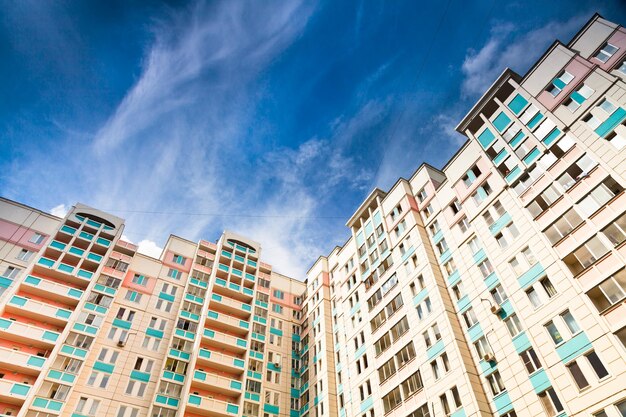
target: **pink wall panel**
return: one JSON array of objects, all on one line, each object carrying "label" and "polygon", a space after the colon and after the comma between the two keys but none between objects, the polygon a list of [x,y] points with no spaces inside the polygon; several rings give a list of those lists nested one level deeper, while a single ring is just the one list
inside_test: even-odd
[{"label": "pink wall panel", "polygon": [[573,91],[581,85],[584,80],[591,71],[594,65],[580,57],[577,56],[569,62],[563,69],[574,76],[574,79],[564,87],[562,91],[556,96],[554,96],[545,90],[540,93],[537,100],[544,105],[547,109],[551,111],[563,102],[569,95]]},{"label": "pink wall panel", "polygon": [[604,63],[594,58],[591,59],[592,62],[599,64],[600,67],[605,70],[608,71],[617,64],[622,62],[626,54],[626,29],[621,28],[613,34],[608,40],[609,43],[619,48],[617,52],[609,59]]},{"label": "pink wall panel", "polygon": [[42,245],[46,243],[48,235],[38,246],[28,241],[37,231],[4,220],[0,220],[0,240],[4,240],[22,247],[29,250],[38,251]]}]

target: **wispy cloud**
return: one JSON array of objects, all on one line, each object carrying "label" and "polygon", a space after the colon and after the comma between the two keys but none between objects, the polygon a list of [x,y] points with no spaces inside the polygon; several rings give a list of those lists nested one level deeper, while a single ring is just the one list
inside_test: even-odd
[{"label": "wispy cloud", "polygon": [[589,17],[590,13],[585,13],[573,17],[565,21],[552,21],[538,28],[525,32],[520,31],[520,27],[516,24],[509,22],[499,22],[492,27],[490,36],[486,43],[479,50],[469,49],[462,66],[464,78],[462,85],[462,93],[465,98],[471,98],[481,94],[493,83],[499,74],[507,67],[519,72],[525,72],[555,39],[560,39],[565,42]]}]

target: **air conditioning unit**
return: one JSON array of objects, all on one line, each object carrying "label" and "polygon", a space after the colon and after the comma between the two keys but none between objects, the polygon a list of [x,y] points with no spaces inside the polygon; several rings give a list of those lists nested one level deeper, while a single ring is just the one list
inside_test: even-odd
[{"label": "air conditioning unit", "polygon": [[483,360],[486,362],[495,362],[495,358],[492,353],[488,353],[483,356]]},{"label": "air conditioning unit", "polygon": [[119,341],[118,339],[117,346],[120,347],[125,347],[125,343],[126,343],[124,340],[120,339]]},{"label": "air conditioning unit", "polygon": [[502,311],[502,308],[499,306],[490,306],[492,307],[490,309],[492,313],[497,315],[498,314]]}]

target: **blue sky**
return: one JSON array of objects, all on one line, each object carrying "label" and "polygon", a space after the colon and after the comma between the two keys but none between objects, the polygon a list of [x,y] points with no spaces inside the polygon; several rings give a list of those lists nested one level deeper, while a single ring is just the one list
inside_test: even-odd
[{"label": "blue sky", "polygon": [[489,84],[508,66],[522,74],[556,38],[566,42],[595,11],[612,20],[626,25],[626,8],[621,1],[531,1],[516,2],[444,0],[438,1],[308,1],[204,2],[44,1],[3,2],[0,29],[0,196],[60,214],[77,201],[103,209],[127,219],[125,236],[152,255],[171,233],[190,239],[215,240],[225,228],[245,234],[261,242],[265,257],[278,271],[301,279],[314,260],[346,241],[349,232],[344,224],[373,187],[389,188],[399,176],[409,177],[422,161],[441,167],[464,141],[453,128]]}]

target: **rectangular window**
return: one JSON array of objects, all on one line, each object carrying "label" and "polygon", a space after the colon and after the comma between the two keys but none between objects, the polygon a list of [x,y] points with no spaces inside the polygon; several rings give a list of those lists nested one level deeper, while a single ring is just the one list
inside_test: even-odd
[{"label": "rectangular window", "polygon": [[518,335],[523,329],[519,320],[516,314],[512,314],[504,320],[505,323],[508,330],[512,337],[514,337]]},{"label": "rectangular window", "polygon": [[29,243],[33,243],[33,244],[37,245],[41,244],[44,239],[44,235],[43,235],[39,233],[34,233],[29,240]]},{"label": "rectangular window", "polygon": [[602,312],[616,304],[620,304],[626,297],[626,269],[623,269],[618,272],[590,290],[587,295],[599,312]]},{"label": "rectangular window", "polygon": [[519,354],[526,368],[528,374],[531,374],[538,370],[542,368],[541,364],[538,357],[533,348],[531,348]]},{"label": "rectangular window", "polygon": [[549,226],[544,232],[549,241],[554,245],[566,236],[581,224],[583,223],[583,220],[574,208],[571,208],[556,220],[556,222]]},{"label": "rectangular window", "polygon": [[496,371],[486,377],[487,380],[489,384],[492,394],[495,396],[502,392],[506,390],[498,370]]},{"label": "rectangular window", "polygon": [[594,236],[580,247],[565,257],[563,261],[570,270],[575,276],[582,272],[607,253],[609,250],[597,236]]},{"label": "rectangular window", "polygon": [[623,187],[610,177],[607,177],[602,183],[595,188],[581,200],[578,202],[578,206],[585,215],[589,217],[595,213],[599,209],[604,206],[618,194],[623,191]]},{"label": "rectangular window", "polygon": [[538,394],[541,403],[548,416],[553,416],[563,411],[564,409],[557,395],[553,388],[549,388],[549,389],[543,392]]},{"label": "rectangular window", "polygon": [[594,58],[603,63],[604,63],[610,59],[619,49],[618,47],[607,42],[606,42],[594,56]]},{"label": "rectangular window", "polygon": [[397,407],[402,401],[400,391],[400,387],[396,387],[396,388],[382,398],[383,404],[383,408],[385,414]]}]

